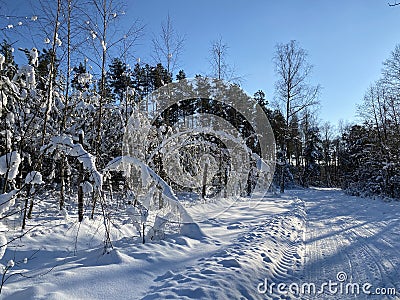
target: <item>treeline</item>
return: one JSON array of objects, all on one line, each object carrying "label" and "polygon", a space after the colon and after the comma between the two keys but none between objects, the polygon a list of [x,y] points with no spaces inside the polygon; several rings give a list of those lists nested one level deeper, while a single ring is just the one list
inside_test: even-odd
[{"label": "treeline", "polygon": [[[400,48],[399,44],[383,64],[382,77],[369,87],[358,109],[360,124],[340,124],[336,128],[328,123],[321,123],[312,112],[313,105],[306,105],[300,112],[292,114],[290,108],[286,113],[285,109],[276,110],[266,109],[274,129],[278,152],[278,171],[275,177],[275,182],[278,187],[282,182],[304,186],[339,187],[354,195],[365,196],[377,196],[400,199],[400,133],[399,129],[400,115]],[[261,91],[254,96],[261,103],[265,103],[265,94]],[[284,104],[291,104],[291,99],[284,98]],[[283,88],[283,94],[289,94],[290,90]],[[296,46],[297,50],[297,55],[301,49]]]},{"label": "treeline", "polygon": [[[135,106],[141,105],[140,111],[149,112],[154,104],[143,101],[150,93],[175,80],[183,80],[186,76],[182,69],[174,74],[177,60],[184,42],[175,32],[169,17],[162,25],[161,35],[153,40],[155,55],[155,63],[144,63],[127,54],[144,29],[136,20],[125,33],[115,30],[118,26],[118,18],[123,15],[117,2],[103,0],[101,5],[92,0],[91,9],[86,9],[76,1],[60,1],[50,6],[53,10],[46,21],[43,39],[48,48],[42,50],[20,48],[26,55],[26,65],[16,65],[14,58],[14,49],[9,40],[4,40],[1,45],[0,70],[0,120],[0,155],[7,164],[1,174],[1,193],[23,187],[25,175],[32,171],[40,170],[49,183],[60,185],[60,209],[63,205],[65,194],[75,192],[82,181],[91,180],[88,173],[84,174],[76,157],[69,157],[61,152],[53,156],[47,155],[44,148],[54,137],[66,135],[70,136],[96,158],[97,167],[101,169],[110,161],[121,154],[124,130]],[[274,183],[283,192],[289,185],[342,187],[353,193],[363,195],[378,195],[399,198],[399,125],[400,51],[398,46],[384,65],[382,78],[369,88],[360,111],[363,119],[362,124],[337,128],[316,118],[315,110],[319,96],[319,87],[307,83],[312,68],[307,62],[307,53],[295,41],[277,45],[274,59],[277,77],[276,92],[276,102],[283,105],[274,110],[261,89],[253,95],[267,114],[275,135],[277,151],[277,164]],[[220,79],[233,78],[225,59],[227,46],[220,40],[211,46],[212,72]],[[10,165],[15,164],[18,170],[13,170]]]},{"label": "treeline", "polygon": [[360,118],[363,120],[362,124],[351,126],[343,135],[342,139],[346,151],[343,162],[344,180],[344,187],[354,194],[369,195],[381,195],[387,197],[400,199],[400,76],[400,45],[397,45],[383,65],[381,78],[371,85],[366,92],[362,103],[358,109]]},{"label": "treeline", "polygon": [[[83,143],[89,152],[94,154],[100,167],[104,167],[106,163],[121,154],[122,141],[125,127],[135,105],[142,105],[141,111],[149,110],[149,103],[143,102],[150,93],[173,81],[173,75],[160,63],[155,65],[136,63],[133,68],[118,58],[113,58],[105,74],[104,92],[83,62],[72,68],[70,89],[67,103],[63,78],[56,63],[52,102],[47,103],[49,73],[47,67],[51,62],[51,52],[45,51],[25,50],[28,65],[19,66],[15,63],[11,44],[4,40],[1,45],[0,52],[4,59],[1,68],[1,101],[0,156],[16,151],[22,160],[17,176],[7,178],[6,174],[2,174],[1,188],[3,193],[23,184],[24,175],[41,167],[46,177],[63,186],[63,192],[72,188],[78,177],[78,166],[64,157],[51,160],[42,156],[40,149],[53,136],[68,134],[77,138],[82,130],[85,134]],[[272,109],[262,90],[257,91],[253,97],[260,104],[267,116],[274,132],[277,149],[277,165],[273,183],[279,188],[284,175],[285,187],[300,185],[306,187],[311,186],[340,187],[355,195],[378,195],[399,199],[399,97],[400,79],[396,70],[400,69],[400,47],[397,46],[389,59],[385,61],[381,79],[369,87],[358,110],[364,122],[356,125],[342,125],[339,129],[328,123],[323,123],[316,117],[314,104],[308,106],[288,118],[288,127],[284,109]],[[175,80],[185,79],[185,72],[181,69],[175,76]]]}]

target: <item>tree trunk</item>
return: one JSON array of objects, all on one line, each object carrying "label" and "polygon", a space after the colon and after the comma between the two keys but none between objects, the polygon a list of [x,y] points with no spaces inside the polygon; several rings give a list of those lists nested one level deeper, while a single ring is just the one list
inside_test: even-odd
[{"label": "tree trunk", "polygon": [[[82,163],[79,163],[79,169],[78,188],[78,219],[80,223],[83,219],[84,201],[83,196],[83,192],[82,185],[84,177],[83,176],[83,167]],[[80,133],[79,136],[79,142],[82,146],[83,144],[83,133]]]},{"label": "tree trunk", "polygon": [[26,226],[26,222],[28,206],[28,200],[30,195],[31,185],[32,184],[28,184],[27,186],[28,190],[27,197],[26,195],[24,207],[24,212],[22,224],[22,230],[24,230]]},{"label": "tree trunk", "polygon": [[30,202],[30,204],[27,218],[30,219],[32,218],[32,214],[34,202],[32,199]]},{"label": "tree trunk", "polygon": [[92,209],[90,218],[93,219],[94,219],[94,214],[97,202],[97,198],[95,193],[93,190],[92,197]]},{"label": "tree trunk", "polygon": [[207,176],[207,172],[208,166],[207,162],[204,166],[203,178],[202,187],[202,195],[201,193],[202,199],[205,199],[206,194],[206,190]]},{"label": "tree trunk", "polygon": [[83,191],[82,186],[80,183],[78,186],[78,221],[82,223],[84,211],[84,206]]},{"label": "tree trunk", "polygon": [[60,171],[60,178],[61,182],[60,193],[60,197],[59,208],[61,211],[64,207],[65,201],[65,157],[63,154],[61,158]]},{"label": "tree trunk", "polygon": [[59,17],[61,10],[61,0],[58,0],[55,24],[53,35],[53,42],[51,55],[51,59],[49,69],[49,79],[47,91],[46,107],[43,125],[42,131],[41,146],[44,146],[45,138],[47,130],[47,124],[51,107],[52,97],[53,91],[53,82],[56,76],[55,64],[56,62],[56,49],[57,39],[59,24]]}]

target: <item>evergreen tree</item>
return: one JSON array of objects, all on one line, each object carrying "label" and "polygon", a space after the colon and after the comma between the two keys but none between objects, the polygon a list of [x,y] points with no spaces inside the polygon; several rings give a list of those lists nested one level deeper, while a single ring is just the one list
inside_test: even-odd
[{"label": "evergreen tree", "polygon": [[270,111],[267,107],[269,103],[267,99],[266,101],[266,96],[264,92],[265,91],[259,90],[258,91],[254,93],[253,97],[256,102],[260,105],[264,112],[268,115],[270,112]]},{"label": "evergreen tree", "polygon": [[316,126],[306,126],[304,134],[305,138],[304,151],[304,169],[302,179],[303,186],[307,187],[312,184],[320,185],[319,181],[320,175],[320,167],[319,162],[322,158],[321,141],[319,135],[319,128]]},{"label": "evergreen tree", "polygon": [[80,62],[78,67],[74,67],[73,70],[73,77],[71,81],[71,86],[76,90],[81,91],[81,92],[89,89],[90,85],[90,80],[91,76],[87,73],[86,66],[81,62]]},{"label": "evergreen tree", "polygon": [[14,60],[13,48],[11,44],[9,44],[6,40],[2,40],[4,41],[0,44],[0,53],[4,58],[2,65],[3,70],[0,71],[1,72],[0,74],[2,74],[6,75],[9,79],[13,78],[17,71],[17,66]]},{"label": "evergreen tree", "polygon": [[107,81],[109,85],[113,90],[114,94],[118,95],[117,96],[121,104],[124,100],[124,95],[126,95],[128,87],[132,87],[131,73],[127,65],[118,58],[114,58],[111,64],[107,73]]},{"label": "evergreen tree", "polygon": [[144,99],[148,94],[152,92],[151,71],[151,66],[147,64],[143,66],[140,65],[140,63],[136,63],[134,68],[132,72],[132,76],[131,78],[133,87],[135,90],[135,101],[138,102]]},{"label": "evergreen tree", "polygon": [[49,81],[49,67],[51,63],[54,57],[54,76],[51,77],[52,83],[54,86],[57,80],[59,63],[60,61],[51,50],[43,49],[42,52],[38,51],[38,60],[37,64],[32,62],[32,53],[26,49],[24,50],[30,62],[30,64],[35,65],[36,69],[37,84],[37,88],[42,91],[46,91],[49,84],[48,79]]},{"label": "evergreen tree", "polygon": [[164,67],[161,63],[158,63],[153,69],[152,67],[151,78],[151,79],[154,91],[155,90],[167,84],[172,82],[172,76]]},{"label": "evergreen tree", "polygon": [[184,71],[182,70],[180,70],[176,76],[176,80],[178,81],[182,80],[186,78],[186,75]]}]

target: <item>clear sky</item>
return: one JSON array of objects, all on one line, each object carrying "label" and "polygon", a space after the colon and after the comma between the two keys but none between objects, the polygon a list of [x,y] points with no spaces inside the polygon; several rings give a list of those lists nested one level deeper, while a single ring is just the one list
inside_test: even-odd
[{"label": "clear sky", "polygon": [[161,20],[169,13],[178,31],[186,36],[185,50],[180,64],[189,76],[199,73],[209,73],[208,58],[211,41],[221,37],[229,47],[228,61],[236,66],[237,73],[245,78],[243,87],[250,95],[259,89],[264,90],[270,100],[274,98],[274,84],[276,80],[272,59],[275,45],[296,39],[309,55],[309,62],[314,65],[312,81],[322,85],[320,118],[336,124],[340,119],[353,120],[356,114],[356,103],[360,102],[369,84],[379,78],[383,61],[388,58],[395,45],[400,42],[400,7],[388,7],[388,0],[282,0],[222,1],[208,0],[194,1],[180,0],[162,1],[150,0],[142,1],[134,0],[128,13],[140,16],[147,25],[146,31],[150,33],[159,29]]},{"label": "clear sky", "polygon": [[[184,52],[181,57],[180,66],[189,77],[199,74],[210,74],[209,54],[212,41],[221,38],[228,46],[228,61],[244,79],[242,87],[251,95],[259,89],[264,90],[270,102],[274,97],[274,84],[276,80],[272,59],[276,44],[296,40],[309,53],[309,62],[314,65],[312,82],[323,87],[320,98],[321,105],[319,118],[336,124],[340,119],[352,121],[356,114],[356,104],[360,102],[368,86],[374,81],[379,79],[383,61],[388,58],[395,45],[400,42],[400,7],[389,7],[387,2],[395,0],[207,0],[127,0],[128,8],[123,25],[129,26],[130,22],[138,17],[145,26],[144,36],[137,45],[135,54],[145,61],[150,59],[152,35],[160,30],[160,25],[169,13],[177,32],[185,36]],[[10,11],[17,12],[26,9],[25,0],[3,1]]]}]

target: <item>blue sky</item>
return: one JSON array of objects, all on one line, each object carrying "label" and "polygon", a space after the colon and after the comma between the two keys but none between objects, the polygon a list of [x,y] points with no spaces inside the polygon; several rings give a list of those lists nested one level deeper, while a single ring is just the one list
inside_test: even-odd
[{"label": "blue sky", "polygon": [[161,20],[169,13],[178,31],[186,36],[185,49],[180,66],[191,76],[197,73],[209,73],[208,57],[211,41],[221,37],[229,47],[228,61],[236,66],[237,73],[245,78],[243,87],[250,95],[259,89],[263,89],[271,101],[274,97],[274,84],[276,80],[272,59],[275,45],[295,39],[308,51],[310,63],[314,65],[312,82],[322,85],[320,118],[336,124],[340,119],[353,120],[356,114],[356,103],[360,102],[369,84],[379,78],[383,61],[388,58],[395,45],[400,42],[400,7],[394,8],[389,7],[386,0],[291,0],[215,1],[211,0],[193,1],[176,0],[172,1],[145,0],[147,1],[133,1],[128,13],[140,16],[147,25],[146,31],[150,33],[159,29]]},{"label": "blue sky", "polygon": [[[336,124],[340,119],[352,121],[356,115],[356,104],[360,102],[366,90],[371,83],[379,78],[383,61],[388,58],[395,45],[400,42],[400,7],[389,7],[386,0],[254,0],[250,1],[240,0],[203,0],[199,1],[183,0],[160,1],[156,0],[127,0],[128,8],[122,26],[128,26],[137,17],[146,26],[144,36],[136,47],[135,55],[140,56],[143,61],[150,60],[152,34],[157,33],[160,29],[160,25],[169,13],[176,31],[185,36],[184,51],[180,60],[180,66],[190,78],[196,74],[211,74],[208,60],[211,42],[220,38],[228,45],[228,62],[235,66],[237,74],[244,77],[242,88],[251,95],[259,89],[263,89],[271,102],[274,98],[274,85],[276,78],[272,61],[276,44],[296,39],[309,55],[309,62],[314,65],[311,82],[323,86],[320,98],[321,106],[318,117]],[[6,4],[8,10],[14,13],[25,13],[27,1],[16,0],[10,1],[1,1]]]}]

